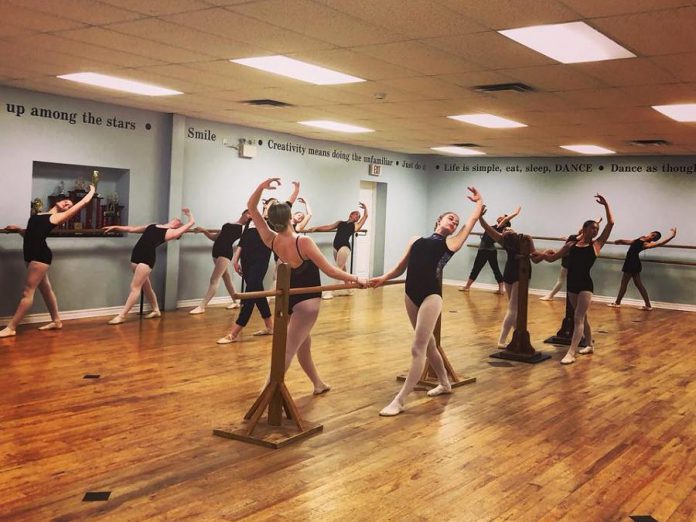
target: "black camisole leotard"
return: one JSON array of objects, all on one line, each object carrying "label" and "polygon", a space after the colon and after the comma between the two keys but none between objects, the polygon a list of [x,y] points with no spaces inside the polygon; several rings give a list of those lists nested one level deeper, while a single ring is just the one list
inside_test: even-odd
[{"label": "black camisole leotard", "polygon": [[423,237],[416,240],[412,245],[410,250],[405,287],[406,294],[416,306],[420,306],[427,297],[432,294],[441,295],[441,288],[439,282],[439,278],[445,265],[454,254],[447,246],[445,236],[435,233],[428,237]]},{"label": "black camisole leotard", "polygon": [[[320,274],[318,267],[310,260],[303,257],[299,248],[299,235],[296,239],[296,249],[299,257],[303,261],[301,265],[296,268],[291,268],[290,283],[290,288],[301,288],[312,287],[321,285]],[[321,292],[293,295],[289,296],[289,314],[291,314],[294,306],[303,301],[316,298],[321,298]]]},{"label": "black camisole leotard", "polygon": [[583,291],[594,292],[593,283],[590,275],[590,271],[597,257],[592,243],[585,247],[579,247],[573,244],[568,253],[567,291],[570,293],[579,293]]},{"label": "black camisole leotard", "polygon": [[151,269],[154,268],[156,257],[156,248],[165,242],[165,236],[168,228],[159,227],[155,224],[148,225],[133,249],[131,257],[131,262],[137,264],[143,263],[148,265]]},{"label": "black camisole leotard", "polygon": [[50,222],[50,218],[51,214],[38,214],[30,217],[24,234],[23,245],[23,253],[25,262],[28,263],[35,261],[50,265],[52,261],[52,253],[47,244],[46,239],[51,230],[56,226]]},{"label": "black camisole leotard", "polygon": [[225,257],[232,261],[233,253],[233,244],[242,236],[242,225],[240,224],[225,223],[222,227],[218,235],[213,244],[212,253],[212,258]]},{"label": "black camisole leotard", "polygon": [[[507,255],[507,259],[503,273],[503,281],[508,284],[513,284],[519,281],[519,260],[518,238],[510,238],[506,240],[507,244],[505,248]],[[529,279],[531,279],[531,267],[530,265]]]},{"label": "black camisole leotard", "polygon": [[333,248],[338,251],[344,246],[350,248],[350,240],[351,236],[355,233],[355,223],[350,221],[340,221],[337,227],[335,236],[333,242]]},{"label": "black camisole leotard", "polygon": [[636,274],[642,272],[642,264],[639,257],[640,252],[645,249],[645,243],[640,238],[636,238],[631,244],[626,255],[625,261],[622,268],[622,272],[630,274]]}]

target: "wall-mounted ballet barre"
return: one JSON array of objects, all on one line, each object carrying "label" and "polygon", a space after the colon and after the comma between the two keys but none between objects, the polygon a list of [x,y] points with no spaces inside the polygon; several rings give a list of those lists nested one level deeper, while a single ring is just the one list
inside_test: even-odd
[{"label": "wall-mounted ballet barre", "polygon": [[[552,241],[567,242],[567,238],[565,237],[536,236],[530,236],[534,240],[541,240]],[[696,249],[696,245],[685,245],[673,244],[668,244],[660,245],[660,248],[666,248],[689,249]],[[471,232],[471,235],[476,235],[481,236],[485,234],[481,232]],[[618,244],[614,241],[607,241],[606,244]]]}]

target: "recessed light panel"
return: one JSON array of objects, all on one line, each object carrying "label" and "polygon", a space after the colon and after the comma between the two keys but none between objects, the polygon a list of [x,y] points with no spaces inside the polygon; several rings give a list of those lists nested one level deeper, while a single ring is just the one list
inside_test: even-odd
[{"label": "recessed light panel", "polygon": [[297,123],[304,125],[323,129],[332,131],[348,133],[359,133],[374,132],[373,129],[337,122],[325,120],[313,120],[309,121],[302,121]]},{"label": "recessed light panel", "polygon": [[529,27],[498,31],[501,34],[521,44],[562,63],[576,63],[628,58],[637,56],[583,22],[572,22],[570,23],[542,25]]},{"label": "recessed light panel", "polygon": [[363,82],[366,80],[360,78],[314,65],[280,55],[271,56],[230,60],[231,62],[247,66],[268,72],[299,80],[318,85],[330,85]]},{"label": "recessed light panel", "polygon": [[485,113],[473,114],[448,116],[448,118],[487,128],[518,128],[527,126],[525,124],[497,116]]},{"label": "recessed light panel", "polygon": [[561,146],[561,148],[574,152],[582,154],[590,155],[594,155],[615,154],[615,151],[602,147],[594,145],[580,144],[576,145],[571,145]]},{"label": "recessed light panel", "polygon": [[681,122],[696,122],[696,104],[675,104],[671,105],[666,105],[652,106],[652,108],[674,120]]},{"label": "recessed light panel", "polygon": [[452,146],[443,146],[441,147],[432,147],[431,149],[436,151],[441,152],[448,154],[462,156],[466,156],[485,155],[485,153],[474,149],[462,147]]},{"label": "recessed light panel", "polygon": [[131,93],[149,96],[161,96],[178,95],[183,94],[182,92],[140,82],[97,73],[85,72],[57,76],[58,78],[99,87]]}]

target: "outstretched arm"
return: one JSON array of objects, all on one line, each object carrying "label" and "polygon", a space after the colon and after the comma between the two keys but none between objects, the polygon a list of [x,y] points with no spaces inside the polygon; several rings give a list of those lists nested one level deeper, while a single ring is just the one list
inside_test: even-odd
[{"label": "outstretched arm", "polygon": [[357,232],[361,230],[365,223],[367,219],[368,215],[367,207],[364,203],[360,202],[359,205],[362,211],[362,215],[358,222],[355,223],[355,232]]},{"label": "outstretched arm", "polygon": [[335,223],[331,224],[323,225],[315,227],[311,227],[311,228],[306,230],[306,232],[327,232],[331,231],[336,230],[340,222],[341,221],[336,221]]},{"label": "outstretched arm", "polygon": [[261,213],[259,212],[258,207],[262,194],[264,190],[273,190],[280,185],[280,178],[268,178],[260,183],[250,197],[247,203],[248,212],[257,229],[262,240],[266,246],[270,247],[276,233],[271,231]]},{"label": "outstretched arm", "polygon": [[502,227],[508,225],[510,221],[518,216],[521,212],[521,206],[519,206],[510,214],[506,215],[499,225],[500,226]]},{"label": "outstretched arm", "polygon": [[602,195],[598,194],[595,197],[597,202],[605,207],[607,222],[599,237],[595,243],[595,251],[597,255],[604,245],[608,239],[612,230],[614,225],[614,221],[612,213],[609,205],[606,199]]},{"label": "outstretched arm", "polygon": [[613,243],[617,245],[630,245],[632,242],[632,240],[624,239],[618,239],[613,241]]},{"label": "outstretched arm", "polygon": [[130,233],[140,233],[144,232],[148,225],[134,226],[117,226],[113,225],[111,226],[106,226],[101,229],[106,233],[116,231]]},{"label": "outstretched arm", "polygon": [[568,241],[559,251],[548,250],[543,253],[543,258],[548,262],[553,262],[563,257],[568,253],[570,249],[577,241]]},{"label": "outstretched arm", "polygon": [[203,227],[196,227],[193,232],[199,233],[203,233],[206,237],[212,241],[215,241],[219,235],[219,231],[218,233],[214,233],[208,230]]},{"label": "outstretched arm", "polygon": [[[287,200],[286,201],[292,206],[295,202],[298,196],[300,189],[300,182],[298,181],[292,181],[293,186],[293,190],[291,194]],[[278,178],[273,178],[276,179],[280,179]]]},{"label": "outstretched arm", "polygon": [[409,242],[405,251],[397,265],[382,276],[371,278],[368,285],[375,288],[381,286],[387,281],[393,279],[402,275],[407,268],[412,245],[419,237],[413,237]]},{"label": "outstretched arm", "polygon": [[55,214],[51,214],[49,218],[50,222],[54,225],[59,225],[77,215],[91,200],[95,193],[95,189],[94,185],[90,185],[89,191],[81,200],[74,204],[71,208],[64,212],[60,212]]},{"label": "outstretched arm", "polygon": [[310,237],[302,236],[300,239],[300,249],[319,269],[331,278],[353,283],[357,283],[363,287],[367,285],[367,281],[358,277],[357,275],[351,274],[340,269],[328,261],[321,252],[314,241]]},{"label": "outstretched arm", "polygon": [[311,219],[312,215],[311,209],[309,204],[306,200],[302,198],[297,199],[304,204],[305,208],[305,216],[301,222],[296,225],[296,231],[300,232],[305,230],[306,227]]},{"label": "outstretched arm", "polygon": [[676,237],[677,231],[676,227],[670,228],[670,236],[656,242],[650,242],[645,245],[645,249],[655,248],[662,246],[666,244]]},{"label": "outstretched arm", "polygon": [[187,223],[176,229],[167,229],[165,236],[165,241],[169,241],[171,240],[178,239],[195,225],[195,219],[192,213],[187,207],[181,210],[188,219]]},{"label": "outstretched arm", "polygon": [[11,224],[12,225],[7,225],[4,230],[8,231],[17,232],[20,236],[24,237],[24,232],[25,234],[26,229],[21,228],[19,225]]},{"label": "outstretched arm", "polygon": [[452,252],[456,252],[461,249],[461,248],[468,237],[476,222],[481,217],[483,210],[483,203],[482,196],[475,187],[468,187],[467,190],[471,191],[471,195],[467,195],[468,199],[477,204],[474,210],[463,227],[455,234],[446,239],[447,246]]}]

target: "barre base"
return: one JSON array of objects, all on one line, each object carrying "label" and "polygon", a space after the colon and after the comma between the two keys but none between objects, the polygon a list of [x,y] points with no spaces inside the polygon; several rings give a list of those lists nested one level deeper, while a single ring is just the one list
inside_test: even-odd
[{"label": "barre base", "polygon": [[218,428],[213,430],[213,435],[229,439],[237,440],[266,447],[273,449],[277,449],[317,434],[323,431],[323,425],[321,424],[304,421],[304,431],[298,431],[297,427],[293,421],[289,419],[284,419],[281,426],[272,426],[265,422],[258,423],[254,429],[253,434],[249,436],[249,422],[244,422],[238,425],[224,428]]}]

